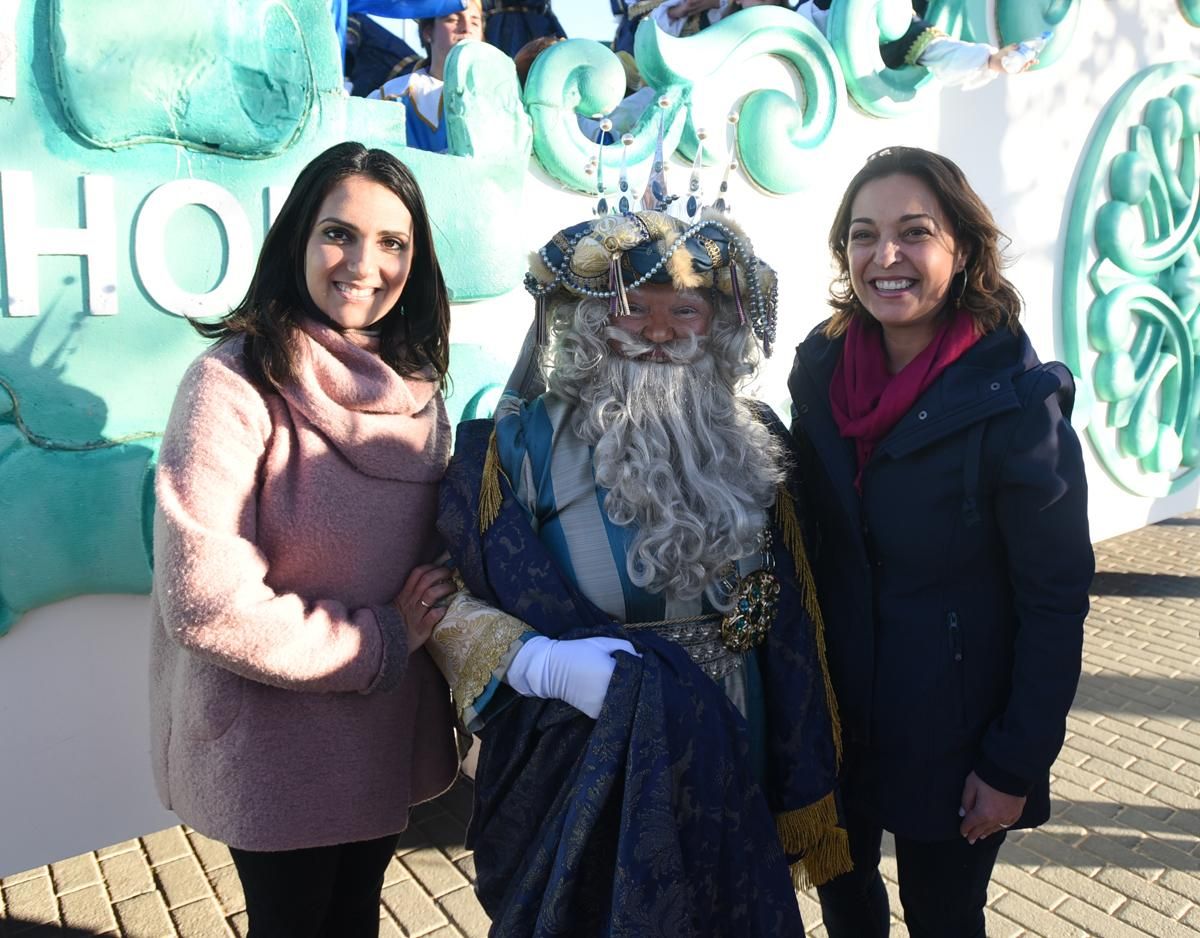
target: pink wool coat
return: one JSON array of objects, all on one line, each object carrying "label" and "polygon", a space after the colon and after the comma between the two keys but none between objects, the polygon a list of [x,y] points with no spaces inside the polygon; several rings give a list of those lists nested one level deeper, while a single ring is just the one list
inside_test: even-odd
[{"label": "pink wool coat", "polygon": [[198,357],[183,377],[162,444],[157,472],[151,678],[152,754],[157,787],[165,805],[203,834],[245,850],[272,851],[359,841],[404,830],[411,804],[434,797],[452,782],[457,766],[448,687],[424,650],[409,656],[404,625],[391,603],[414,564],[432,561],[439,551],[434,526],[437,487],[449,457],[451,428],[435,383],[399,377],[373,353],[323,325],[304,323],[297,381],[283,393],[262,393],[247,377],[239,338]]}]

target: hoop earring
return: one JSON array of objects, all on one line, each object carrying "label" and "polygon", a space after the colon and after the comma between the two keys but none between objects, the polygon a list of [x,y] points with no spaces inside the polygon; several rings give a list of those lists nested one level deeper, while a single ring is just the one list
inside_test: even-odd
[{"label": "hoop earring", "polygon": [[963,297],[965,293],[967,282],[967,277],[965,269],[955,274],[950,283],[949,288],[949,296],[956,308],[960,306]]}]

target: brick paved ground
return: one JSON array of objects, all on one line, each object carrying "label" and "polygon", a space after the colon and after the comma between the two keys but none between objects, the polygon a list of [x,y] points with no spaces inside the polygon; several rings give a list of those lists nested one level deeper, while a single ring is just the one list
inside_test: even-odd
[{"label": "brick paved ground", "polygon": [[[1040,830],[1013,835],[1004,846],[989,896],[989,934],[994,938],[1154,935],[1158,938],[1200,935],[1200,511],[1099,544],[1098,568],[1085,648],[1084,672],[1064,749],[1054,769],[1055,816]],[[176,827],[0,880],[0,936],[126,935],[132,938],[244,936],[246,928],[241,892],[226,848],[184,828]],[[471,795],[462,785],[437,802],[418,809],[384,881],[381,935],[474,938],[486,935],[488,922],[471,893],[472,857],[461,845]],[[800,898],[811,935],[824,935],[818,907],[809,895]],[[894,865],[884,860],[895,907]],[[893,935],[907,935],[899,921]]]}]

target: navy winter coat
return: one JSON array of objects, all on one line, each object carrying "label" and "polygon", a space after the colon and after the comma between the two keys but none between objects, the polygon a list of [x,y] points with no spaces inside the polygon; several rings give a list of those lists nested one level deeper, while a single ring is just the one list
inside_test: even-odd
[{"label": "navy winter coat", "polygon": [[1017,827],[1036,826],[1049,818],[1049,769],[1061,747],[1080,669],[1084,620],[1094,565],[1086,511],[1086,483],[1079,442],[1068,421],[1075,387],[1062,364],[1040,365],[1027,337],[1002,328],[983,337],[943,373],[877,446],[864,469],[861,498],[854,488],[856,460],[853,442],[840,436],[829,406],[829,384],[845,340],[829,340],[816,331],[799,347],[789,383],[794,409],[793,437],[815,541],[812,561],[826,624],[828,655],[847,745],[843,793],[886,829],[914,839],[934,841],[957,838],[962,787],[970,771],[1000,791],[1029,798]]}]

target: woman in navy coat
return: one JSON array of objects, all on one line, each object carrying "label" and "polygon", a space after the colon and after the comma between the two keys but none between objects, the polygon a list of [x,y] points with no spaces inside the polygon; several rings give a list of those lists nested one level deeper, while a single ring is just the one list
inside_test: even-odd
[{"label": "woman in navy coat", "polygon": [[1085,478],[1079,442],[1068,421],[1075,388],[1062,364],[1041,365],[1018,321],[1021,297],[1001,273],[1000,232],[954,162],[926,150],[892,147],[873,155],[850,183],[828,237],[838,274],[831,288],[832,317],[799,345],[790,381],[797,458],[815,528],[814,572],[827,624],[828,655],[844,731],[843,798],[855,870],[818,889],[830,938],[883,936],[888,932],[888,900],[878,870],[882,829],[895,834],[901,901],[912,938],[983,936],[987,884],[1006,829],[1037,826],[1049,818],[1049,770],[1063,742],[1066,716],[1076,688],[1094,559],[1088,531]]}]

